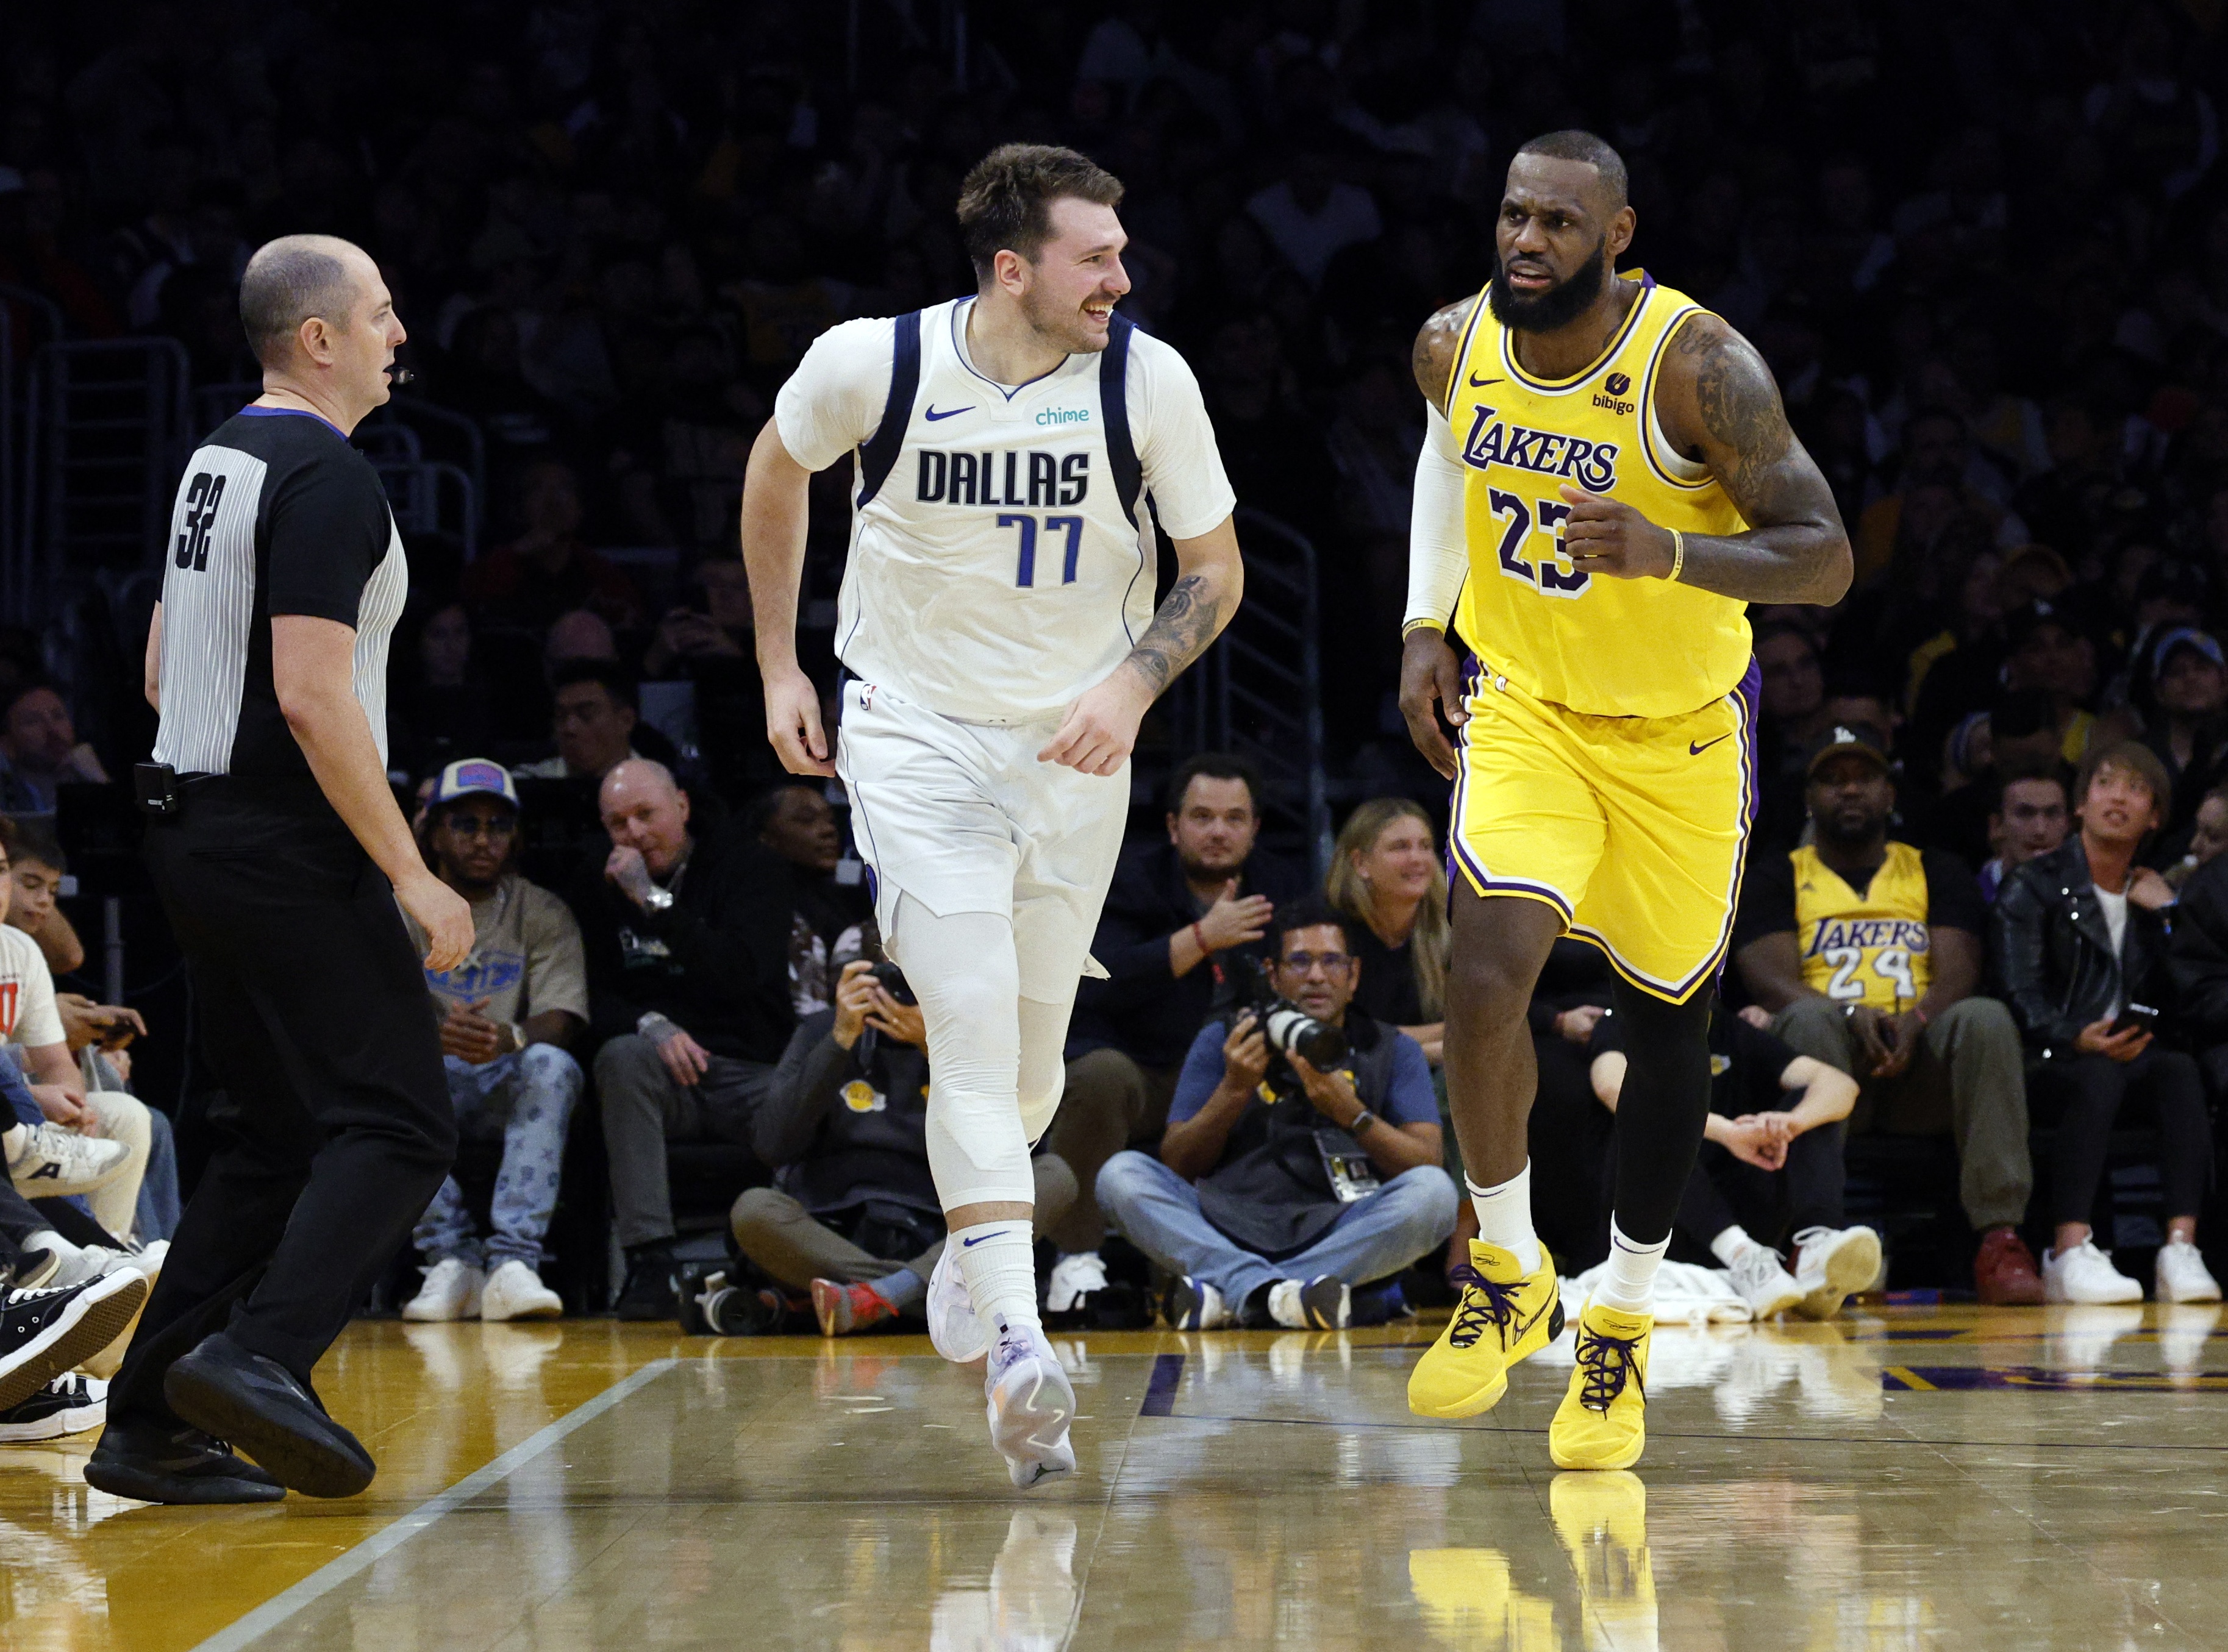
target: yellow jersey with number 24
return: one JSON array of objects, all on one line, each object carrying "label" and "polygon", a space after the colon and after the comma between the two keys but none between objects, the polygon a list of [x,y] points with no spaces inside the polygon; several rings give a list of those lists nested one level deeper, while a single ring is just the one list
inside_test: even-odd
[{"label": "yellow jersey with number 24", "polygon": [[1503,676],[1537,698],[1586,714],[1657,718],[1690,713],[1732,693],[1748,669],[1752,649],[1745,603],[1663,579],[1613,579],[1572,566],[1561,544],[1569,507],[1559,490],[1565,482],[1630,506],[1659,528],[1720,536],[1747,526],[1714,476],[1669,449],[1653,414],[1655,381],[1676,328],[1702,307],[1637,271],[1617,277],[1638,290],[1623,324],[1601,356],[1572,379],[1542,381],[1518,366],[1513,336],[1494,318],[1482,292],[1473,305],[1449,385],[1448,417],[1466,472],[1465,522],[1471,566],[1455,612],[1456,629],[1490,676]]}]

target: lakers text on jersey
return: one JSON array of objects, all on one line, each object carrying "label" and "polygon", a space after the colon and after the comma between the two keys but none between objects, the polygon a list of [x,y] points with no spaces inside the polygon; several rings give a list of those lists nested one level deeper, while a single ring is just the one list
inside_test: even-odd
[{"label": "lakers text on jersey", "polygon": [[1800,962],[1805,985],[1839,1003],[1864,1003],[1895,1014],[1911,1008],[1925,996],[1932,980],[1929,888],[1919,850],[1904,842],[1890,842],[1885,860],[1860,894],[1807,844],[1792,852]]},{"label": "lakers text on jersey", "polygon": [[1740,532],[1745,524],[1714,477],[1669,449],[1655,419],[1653,399],[1660,364],[1679,325],[1704,311],[1684,296],[1637,273],[1620,278],[1636,291],[1623,329],[1593,365],[1569,381],[1541,381],[1519,365],[1514,337],[1495,319],[1482,297],[1475,305],[1449,387],[1447,413],[1466,471],[1465,513],[1471,567],[1455,614],[1457,631],[1488,668],[1542,701],[1591,714],[1663,717],[1695,710],[1733,691],[1746,670],[1752,649],[1743,603],[1686,585],[1599,577],[1572,564],[1561,541],[1570,508],[1559,492],[1568,483],[1631,506],[1658,527],[1712,535]]},{"label": "lakers text on jersey", "polygon": [[1627,981],[1656,996],[1682,1002],[1714,975],[1728,944],[1753,809],[1756,680],[1744,604],[1666,580],[1602,578],[1573,564],[1562,546],[1565,483],[1620,500],[1661,527],[1707,534],[1738,533],[1745,524],[1713,475],[1669,450],[1652,405],[1660,363],[1679,324],[1702,311],[1685,297],[1636,273],[1625,323],[1597,362],[1568,381],[1541,381],[1518,364],[1515,339],[1493,318],[1482,294],[1474,306],[1448,387],[1450,432],[1461,446],[1470,569],[1456,611],[1456,630],[1474,655],[1450,833],[1456,861],[1476,893],[1537,899],[1559,911],[1570,932],[1602,947]]}]

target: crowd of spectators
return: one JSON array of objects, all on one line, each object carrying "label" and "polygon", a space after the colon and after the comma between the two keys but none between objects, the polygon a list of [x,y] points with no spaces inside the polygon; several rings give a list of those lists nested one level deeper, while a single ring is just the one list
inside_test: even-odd
[{"label": "crowd of spectators", "polygon": [[[1523,138],[1570,125],[1601,131],[1629,163],[1638,263],[1723,313],[1763,349],[1857,546],[1857,586],[1835,610],[1757,609],[1759,822],[1725,983],[1725,1097],[1684,1226],[1726,1263],[1800,1233],[1848,1233],[1839,1180],[1845,1141],[1934,1138],[1954,1157],[1983,1298],[2023,1301],[2069,1256],[2088,1293],[2128,1290],[2090,1233],[2102,1221],[2116,1121],[2154,1122],[2161,1287],[2198,1289],[2194,1228],[2214,1177],[2209,1123],[2228,1073],[2228,174],[2219,163],[2223,29],[2209,9],[2163,3],[1557,0],[1061,7],[500,0],[355,13],[306,0],[155,2],[0,16],[0,298],[28,351],[44,299],[81,338],[158,331],[184,343],[199,387],[252,379],[232,300],[246,252],[273,233],[330,230],[372,250],[412,330],[413,395],[475,421],[488,453],[482,551],[420,535],[390,695],[398,781],[419,785],[428,857],[480,913],[482,951],[433,992],[461,1119],[504,1140],[503,1176],[483,1226],[451,1183],[419,1230],[425,1314],[548,1309],[506,1265],[541,1255],[573,1098],[599,1122],[628,1311],[787,1322],[808,1266],[828,1324],[914,1309],[935,1253],[919,1175],[893,1167],[919,1132],[918,1040],[874,955],[838,796],[784,784],[765,746],[735,524],[745,453],[803,349],[832,322],[932,303],[971,284],[950,212],[964,168],[1006,138],[1072,142],[1125,179],[1131,315],[1194,363],[1238,496],[1316,539],[1328,624],[1322,709],[1351,812],[1317,915],[1306,876],[1258,844],[1261,796],[1240,763],[1159,748],[1172,785],[1123,865],[1075,1022],[1066,1100],[1040,1152],[1073,1191],[1040,1207],[1058,1309],[1120,1294],[1110,1225],[1188,1288],[1194,1321],[1303,1322],[1393,1309],[1178,1250],[1248,1155],[1284,1165],[1296,1235],[1427,1177],[1414,1060],[1436,1060],[1446,958],[1441,795],[1390,703],[1419,406],[1408,356],[1419,319],[1482,283],[1501,168]],[[1559,947],[1533,1010],[1543,1084],[1534,1142],[1541,1235],[1573,1262],[1592,1252],[1617,1084],[1598,957]],[[0,637],[0,809],[35,822],[142,754],[80,741],[45,637]],[[674,1214],[669,1148],[717,1143],[755,1165],[728,1262],[697,1269]],[[1260,1051],[1244,1003],[1257,977],[1360,1026],[1345,1089]],[[841,572],[845,476],[816,483],[807,624]],[[829,1204],[822,1153],[875,1164],[868,1226]],[[118,1015],[83,998],[67,1043],[121,1048]],[[20,855],[15,911],[50,926],[53,890]],[[1902,922],[1895,938],[1821,948],[1824,926]],[[797,1085],[845,1109],[816,1137]],[[1437,1183],[1402,1225],[1438,1226]]]}]

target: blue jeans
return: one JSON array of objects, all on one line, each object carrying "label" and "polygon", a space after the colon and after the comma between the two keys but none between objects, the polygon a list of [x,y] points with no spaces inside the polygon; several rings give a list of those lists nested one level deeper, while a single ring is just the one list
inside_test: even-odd
[{"label": "blue jeans", "polygon": [[1097,1200],[1115,1228],[1164,1270],[1213,1285],[1233,1312],[1260,1287],[1286,1277],[1303,1282],[1326,1273],[1358,1286],[1394,1273],[1444,1243],[1455,1229],[1458,1200],[1452,1179],[1437,1166],[1419,1166],[1392,1178],[1375,1192],[1342,1207],[1335,1223],[1304,1251],[1274,1262],[1244,1249],[1204,1219],[1194,1187],[1155,1158],[1133,1149],[1117,1154],[1104,1163],[1097,1180]]},{"label": "blue jeans", "polygon": [[537,1268],[559,1191],[562,1158],[571,1115],[584,1085],[583,1071],[573,1057],[554,1045],[535,1044],[477,1066],[449,1055],[444,1060],[461,1139],[503,1139],[504,1149],[490,1211],[494,1234],[483,1243],[477,1235],[463,1194],[453,1175],[445,1179],[412,1235],[416,1247],[432,1264],[451,1258],[489,1270],[513,1258]]}]

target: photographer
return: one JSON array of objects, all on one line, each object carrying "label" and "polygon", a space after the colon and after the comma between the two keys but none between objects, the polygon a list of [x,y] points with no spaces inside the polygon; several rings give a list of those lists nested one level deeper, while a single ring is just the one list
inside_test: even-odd
[{"label": "photographer", "polygon": [[[1175,1278],[1163,1307],[1174,1329],[1206,1329],[1226,1324],[1328,1329],[1381,1320],[1398,1309],[1398,1292],[1378,1293],[1356,1312],[1353,1288],[1389,1277],[1444,1242],[1456,1223],[1456,1191],[1442,1164],[1441,1129],[1427,1061],[1415,1041],[1350,1008],[1360,976],[1342,919],[1316,898],[1286,906],[1269,925],[1277,956],[1264,972],[1269,1000],[1209,1023],[1194,1040],[1178,1079],[1158,1160],[1133,1149],[1110,1157],[1097,1179],[1097,1197],[1115,1227]],[[1318,1063],[1296,1047],[1317,1040]]]},{"label": "photographer", "polygon": [[2051,1201],[2056,1242],[2042,1265],[2047,1301],[2090,1303],[2141,1301],[2142,1284],[2118,1272],[2090,1227],[2113,1124],[2124,1100],[2139,1100],[2155,1113],[2161,1136],[2167,1239],[2155,1260],[2159,1302],[2218,1301],[2221,1294],[2193,1242],[2212,1156],[2211,1130],[2198,1064],[2189,1054],[2154,1041],[2156,1032],[2179,1033],[2173,1016],[2160,1028],[2157,1006],[2171,1005],[2167,916],[2174,895],[2157,872],[2135,864],[2141,844],[2161,823],[2171,791],[2165,769],[2150,748],[2130,740],[2094,752],[2084,762],[2073,791],[2079,831],[2058,849],[2026,862],[2006,882],[1994,907],[1998,955],[2007,997],[2025,1035],[2038,1114],[2058,1113]]},{"label": "photographer", "polygon": [[[923,1015],[895,965],[859,959],[843,965],[832,1008],[806,1018],[793,1034],[752,1122],[752,1146],[777,1173],[775,1187],[746,1189],[733,1206],[730,1226],[740,1252],[778,1283],[799,1292],[809,1289],[823,1335],[855,1332],[900,1315],[920,1316],[932,1271],[944,1247],[944,1220],[931,1175],[925,1137],[929,1076]],[[1035,1221],[1040,1233],[1074,1202],[1075,1178],[1061,1160],[1047,1155],[1033,1158]],[[718,1332],[763,1329],[712,1311],[695,1323],[684,1302],[684,1326]]]}]

